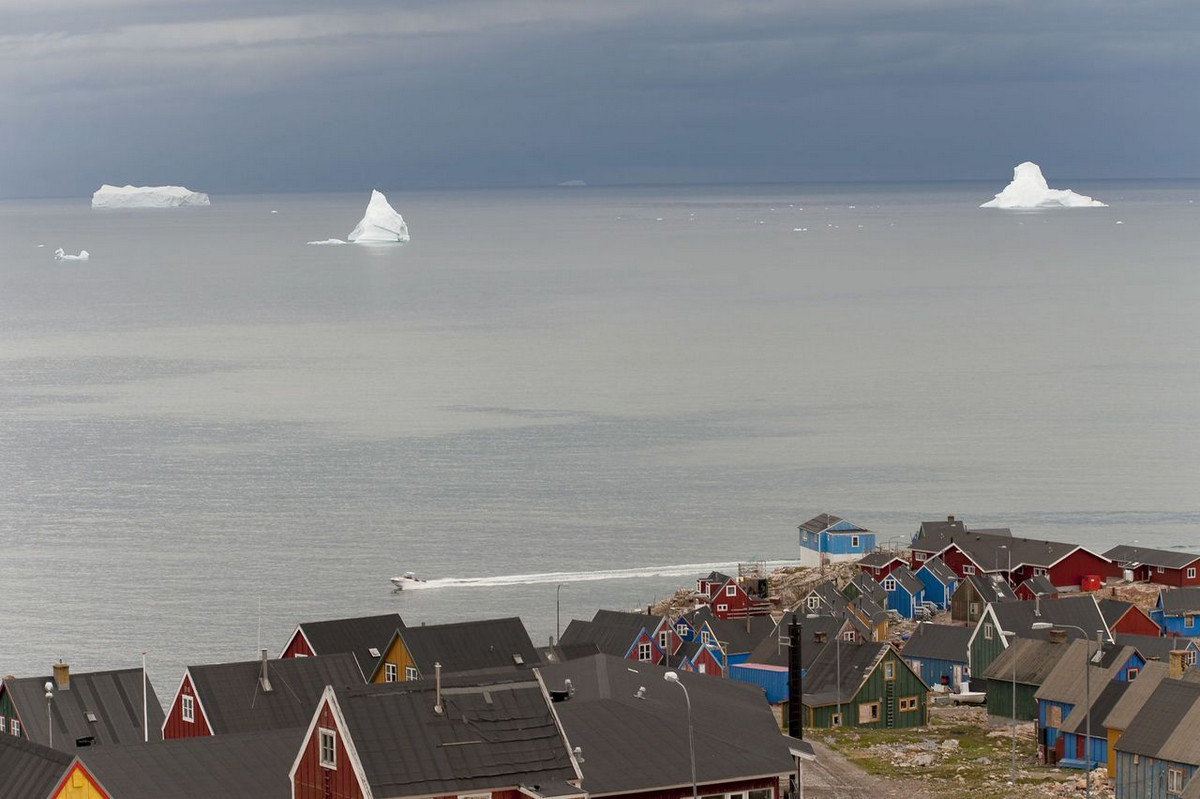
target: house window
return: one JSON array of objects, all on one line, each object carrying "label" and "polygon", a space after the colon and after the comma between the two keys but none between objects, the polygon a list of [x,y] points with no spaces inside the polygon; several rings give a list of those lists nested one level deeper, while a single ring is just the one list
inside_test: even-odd
[{"label": "house window", "polygon": [[709,646],[713,643],[711,634],[707,629],[701,633],[701,641],[704,646]]},{"label": "house window", "polygon": [[405,666],[405,679],[406,681],[419,679],[419,675],[418,671],[415,667],[409,666]]},{"label": "house window", "polygon": [[706,673],[706,664],[703,662],[701,662],[696,665],[696,672],[702,674]]},{"label": "house window", "polygon": [[993,628],[991,624],[985,624],[983,627],[984,636],[985,640],[993,640]]},{"label": "house window", "polygon": [[6,732],[6,717],[0,715],[0,733]]},{"label": "house window", "polygon": [[749,799],[772,799],[773,793],[770,789],[765,789],[763,790],[753,790],[749,792]]},{"label": "house window", "polygon": [[831,727],[838,727],[842,726],[842,720],[840,714],[835,713],[831,715]]},{"label": "house window", "polygon": [[1140,764],[1140,755],[1135,752],[1132,756],[1132,764],[1136,766]]},{"label": "house window", "polygon": [[1183,791],[1184,773],[1182,769],[1168,769],[1167,774],[1167,792],[1170,794],[1179,794]]},{"label": "house window", "polygon": [[809,610],[815,610],[819,609],[820,605],[820,597],[816,595],[812,595],[807,598],[807,605]]},{"label": "house window", "polygon": [[666,652],[670,647],[671,641],[671,634],[669,630],[664,630],[659,633],[658,639],[660,647]]},{"label": "house window", "polygon": [[1165,570],[1164,571],[1164,567],[1159,566],[1156,570],[1158,574],[1163,574]]},{"label": "house window", "polygon": [[899,699],[899,712],[910,712],[918,710],[918,702],[917,697],[904,697]]},{"label": "house window", "polygon": [[688,633],[688,625],[682,622],[676,625],[676,629],[678,633],[681,637],[685,637]]},{"label": "house window", "polygon": [[1136,679],[1139,673],[1139,669],[1136,667],[1129,667],[1126,672],[1126,677],[1127,681],[1132,681]]},{"label": "house window", "polygon": [[927,556],[925,552],[916,552],[915,557],[916,561],[925,561]]},{"label": "house window", "polygon": [[848,630],[843,632],[842,636],[843,640],[847,641],[852,643],[856,641],[856,632],[852,630]]},{"label": "house window", "polygon": [[895,661],[886,661],[883,665],[883,669],[884,679],[887,681],[895,680]]},{"label": "house window", "polygon": [[194,723],[194,698],[188,694],[181,697],[181,712],[182,720],[189,723]]},{"label": "house window", "polygon": [[1184,626],[1187,628],[1194,628],[1195,616],[1185,616],[1184,621]]},{"label": "house window", "polygon": [[652,657],[652,644],[649,642],[641,642],[638,646],[638,660],[642,662],[649,662]]},{"label": "house window", "polygon": [[860,545],[860,541],[859,536],[855,535],[856,536],[851,536],[851,548],[858,548]]},{"label": "house window", "polygon": [[896,590],[896,581],[893,577],[889,576],[883,581],[882,586],[886,591],[890,592]]},{"label": "house window", "polygon": [[1186,575],[1187,579],[1194,579],[1196,576],[1196,567],[1188,567],[1186,571]]},{"label": "house window", "polygon": [[726,612],[728,609],[728,605],[724,603],[719,603],[717,606],[717,612]]},{"label": "house window", "polygon": [[14,718],[11,722],[11,734],[14,736],[21,737],[21,725],[19,720]]},{"label": "house window", "polygon": [[1188,650],[1184,656],[1184,661],[1188,666],[1192,666],[1196,665],[1197,658],[1197,654],[1195,650]]},{"label": "house window", "polygon": [[458,795],[458,799],[491,799],[492,795],[489,791],[489,793],[480,793],[466,794]]},{"label": "house window", "polygon": [[879,721],[879,717],[880,706],[879,702],[868,702],[866,703],[861,703],[858,708],[858,720],[859,724],[867,724]]},{"label": "house window", "polygon": [[976,573],[974,565],[967,564],[962,567],[964,575],[973,575]]},{"label": "house window", "polygon": [[398,673],[398,669],[397,665],[388,661],[385,665],[385,682],[391,683],[397,681]]},{"label": "house window", "polygon": [[336,759],[337,755],[336,748],[336,731],[324,728],[319,728],[319,762],[321,767],[329,769],[337,769],[337,764]]},{"label": "house window", "polygon": [[726,587],[725,592],[727,596],[731,597],[736,596],[738,586],[731,584]]}]

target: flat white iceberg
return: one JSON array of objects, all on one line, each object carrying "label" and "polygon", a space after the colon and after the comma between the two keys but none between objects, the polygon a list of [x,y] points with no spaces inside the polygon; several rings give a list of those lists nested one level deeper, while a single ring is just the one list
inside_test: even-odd
[{"label": "flat white iceberg", "polygon": [[392,208],[383,194],[377,190],[373,190],[365,215],[347,238],[348,242],[363,243],[394,242],[408,242],[410,238],[407,226],[401,215]]},{"label": "flat white iceberg", "polygon": [[137,187],[130,185],[120,187],[104,184],[93,195],[91,208],[161,208],[191,206],[210,206],[210,200],[206,193],[192,191],[184,187],[172,186]]},{"label": "flat white iceberg", "polygon": [[1108,207],[1104,203],[1097,201],[1090,197],[1067,190],[1050,189],[1038,165],[1031,162],[1023,162],[1014,168],[1013,180],[993,200],[983,203],[980,208],[1023,209],[1095,207]]},{"label": "flat white iceberg", "polygon": [[89,260],[90,256],[87,250],[82,250],[77,254],[66,254],[63,248],[57,248],[54,255],[55,260],[68,261],[84,261]]},{"label": "flat white iceberg", "polygon": [[331,239],[312,241],[307,242],[308,245],[343,245],[347,243],[346,241],[335,238],[329,238]]}]

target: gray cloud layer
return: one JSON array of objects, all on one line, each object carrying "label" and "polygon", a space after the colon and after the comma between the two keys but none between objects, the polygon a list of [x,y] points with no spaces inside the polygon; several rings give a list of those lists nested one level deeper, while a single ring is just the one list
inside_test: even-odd
[{"label": "gray cloud layer", "polygon": [[1195,131],[1200,119],[1200,3],[1163,0],[834,0],[734,2],[723,0],[538,0],[405,2],[302,0],[0,0],[0,196],[81,195],[102,182],[182,183],[215,192],[356,189],[366,186],[545,184],[576,177],[595,182],[1003,178],[1020,159],[1038,159],[1062,177],[1200,176]]}]

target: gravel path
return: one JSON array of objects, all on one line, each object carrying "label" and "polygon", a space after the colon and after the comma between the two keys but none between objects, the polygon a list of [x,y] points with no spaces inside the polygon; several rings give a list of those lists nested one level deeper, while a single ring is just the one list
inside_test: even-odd
[{"label": "gravel path", "polygon": [[815,762],[804,762],[804,799],[922,799],[933,795],[923,791],[912,781],[890,781],[881,779],[867,773],[820,742],[810,740],[817,758]]}]

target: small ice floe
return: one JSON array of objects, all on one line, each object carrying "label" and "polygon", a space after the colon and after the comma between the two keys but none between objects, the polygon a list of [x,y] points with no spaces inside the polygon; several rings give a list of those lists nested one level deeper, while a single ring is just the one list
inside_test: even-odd
[{"label": "small ice floe", "polygon": [[408,242],[410,237],[407,225],[401,215],[392,208],[383,194],[377,190],[373,190],[364,216],[347,238],[348,242],[363,243]]},{"label": "small ice floe", "polygon": [[1027,210],[1049,208],[1107,207],[1104,203],[1095,200],[1088,196],[1078,194],[1070,190],[1050,189],[1038,165],[1031,162],[1024,162],[1015,167],[1012,181],[990,201],[984,203],[979,207],[1018,210]]},{"label": "small ice floe", "polygon": [[331,239],[311,241],[307,242],[308,245],[320,246],[329,245],[343,245],[347,243],[346,241],[335,238],[329,238]]},{"label": "small ice floe", "polygon": [[89,260],[90,256],[87,250],[82,250],[77,254],[70,254],[65,252],[62,248],[57,248],[54,255],[55,260],[66,261],[84,261]]},{"label": "small ice floe", "polygon": [[854,205],[850,205],[849,204],[848,209],[856,209],[856,206]]},{"label": "small ice floe", "polygon": [[278,211],[276,210],[271,210],[270,213],[273,214],[278,214]]},{"label": "small ice floe", "polygon": [[663,220],[663,218],[661,217],[657,217],[656,220],[658,222],[662,222]]},{"label": "small ice floe", "polygon": [[45,246],[45,244],[37,244],[36,247],[39,248],[44,248]]},{"label": "small ice floe", "polygon": [[806,232],[809,230],[806,228],[795,227],[797,228],[793,228],[793,232]]},{"label": "small ice floe", "polygon": [[1124,224],[1122,220],[1117,220],[1115,223],[1115,224],[1120,225]]}]

